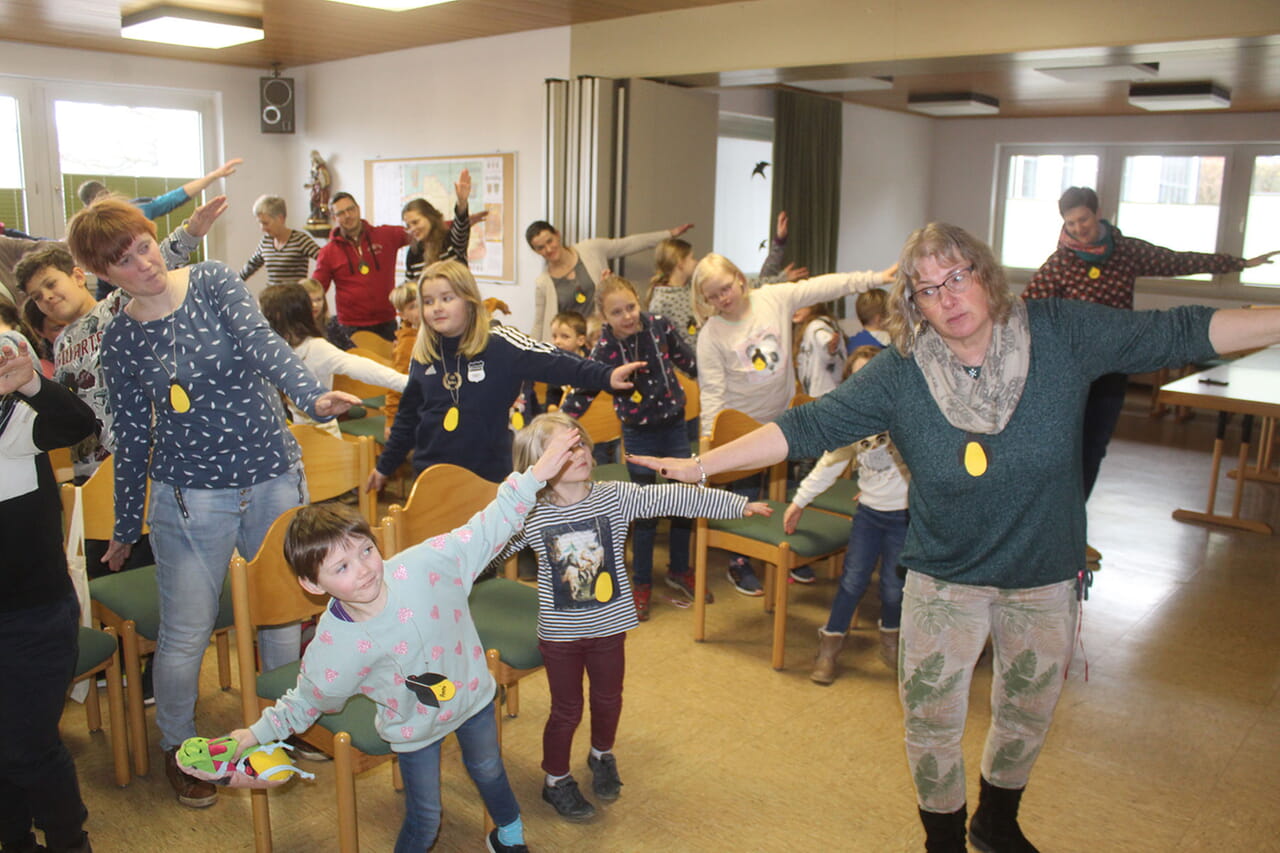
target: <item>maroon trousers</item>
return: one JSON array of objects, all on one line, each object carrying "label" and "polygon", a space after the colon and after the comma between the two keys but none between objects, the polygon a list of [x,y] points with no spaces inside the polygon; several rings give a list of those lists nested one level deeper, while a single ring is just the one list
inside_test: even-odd
[{"label": "maroon trousers", "polygon": [[590,679],[589,694],[591,713],[591,747],[605,752],[613,747],[622,707],[622,690],[625,667],[625,632],[611,636],[558,642],[540,640],[538,645],[544,661],[550,690],[551,706],[543,737],[543,770],[554,777],[569,774],[573,737],[583,715],[583,674]]}]

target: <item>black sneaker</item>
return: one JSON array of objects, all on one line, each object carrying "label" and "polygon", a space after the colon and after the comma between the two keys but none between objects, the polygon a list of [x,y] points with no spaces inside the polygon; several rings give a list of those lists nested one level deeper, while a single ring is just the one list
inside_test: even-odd
[{"label": "black sneaker", "polygon": [[801,566],[789,571],[789,577],[793,582],[803,584],[812,584],[817,580],[813,569],[811,566]]},{"label": "black sneaker", "polygon": [[542,798],[554,807],[560,816],[572,822],[583,822],[591,820],[596,814],[595,807],[582,796],[578,784],[571,775],[552,785],[543,784]]},{"label": "black sneaker", "polygon": [[589,754],[587,764],[593,775],[593,791],[601,800],[612,801],[618,799],[622,783],[618,774],[616,760],[613,753],[604,753],[599,759]]},{"label": "black sneaker", "polygon": [[486,846],[489,853],[528,853],[528,848],[525,844],[509,845],[505,845],[500,842],[498,835],[498,831],[496,828],[488,834],[486,841]]},{"label": "black sneaker", "polygon": [[727,571],[728,577],[736,591],[744,595],[755,597],[763,596],[764,592],[761,583],[751,567],[749,559],[739,556],[731,559]]},{"label": "black sneaker", "polygon": [[[691,570],[683,573],[668,572],[665,581],[667,586],[679,591],[691,602],[695,600],[695,581],[694,572]],[[714,602],[714,597],[709,587],[705,595],[705,600],[708,604]]]}]

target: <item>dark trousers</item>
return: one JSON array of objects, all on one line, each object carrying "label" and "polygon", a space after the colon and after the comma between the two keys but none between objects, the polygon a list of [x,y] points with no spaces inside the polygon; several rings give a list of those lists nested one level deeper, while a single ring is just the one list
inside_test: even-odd
[{"label": "dark trousers", "polygon": [[372,332],[390,341],[394,342],[397,325],[397,321],[388,321],[383,323],[369,326],[352,326],[339,324],[340,328],[349,336],[357,331],[367,331]]},{"label": "dark trousers", "polygon": [[81,842],[87,811],[80,794],[74,761],[60,738],[58,726],[76,663],[78,651],[79,603],[74,593],[52,604],[0,613],[0,711],[0,846],[21,849],[33,826],[45,833],[45,844],[51,849],[73,848]]},{"label": "dark trousers", "polygon": [[590,681],[589,692],[591,715],[591,747],[605,752],[613,747],[622,707],[622,690],[625,667],[625,632],[611,636],[558,642],[539,640],[538,646],[544,661],[550,690],[551,706],[548,720],[544,728],[542,769],[550,775],[561,776],[569,773],[573,737],[583,715],[582,683],[584,672]]},{"label": "dark trousers", "polygon": [[1102,376],[1092,383],[1087,399],[1083,425],[1083,477],[1084,493],[1087,500],[1093,489],[1109,442],[1123,407],[1128,381],[1127,375],[1115,373]]}]

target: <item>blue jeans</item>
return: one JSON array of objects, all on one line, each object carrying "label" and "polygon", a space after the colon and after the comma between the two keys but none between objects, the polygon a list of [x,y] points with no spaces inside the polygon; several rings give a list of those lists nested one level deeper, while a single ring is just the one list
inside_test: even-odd
[{"label": "blue jeans", "polygon": [[[684,423],[677,422],[667,426],[654,429],[623,426],[623,440],[628,454],[659,457],[690,458],[690,448]],[[636,518],[633,525],[632,555],[633,584],[652,584],[653,548],[658,518]],[[670,517],[669,554],[668,573],[687,574],[690,568],[689,557],[692,521],[683,517]],[[642,486],[655,484],[657,476],[656,471],[628,463],[627,467],[633,482]]]},{"label": "blue jeans", "polygon": [[[60,738],[58,726],[76,665],[80,608],[74,592],[53,603],[0,613],[0,721],[0,846],[22,850],[33,825],[45,833],[45,843],[51,847],[69,848],[79,844],[87,811],[80,794],[74,760]],[[116,729],[111,736],[124,737],[123,729]],[[60,566],[42,571],[64,571]]]},{"label": "blue jeans", "polygon": [[[307,486],[300,462],[287,473],[249,487],[216,489],[180,488],[159,482],[152,482],[149,516],[152,548],[156,556],[160,609],[160,626],[153,666],[157,724],[160,730],[162,748],[168,750],[195,736],[194,713],[199,685],[199,669],[218,615],[219,600],[233,550],[252,560],[273,521],[286,510],[308,502]],[[300,628],[297,624],[258,632],[264,671],[273,669],[300,658]]]},{"label": "blue jeans", "polygon": [[[503,766],[493,705],[485,705],[455,731],[462,753],[463,762],[496,825],[504,826],[516,820],[521,814]],[[430,847],[438,834],[441,812],[439,783],[441,739],[413,752],[399,753],[398,758],[405,787],[406,815],[394,849],[396,853],[421,853]]]},{"label": "blue jeans", "polygon": [[1127,374],[1112,373],[1099,377],[1090,385],[1083,422],[1082,444],[1083,482],[1086,501],[1092,492],[1110,439],[1117,424],[1123,408],[1128,380]]},{"label": "blue jeans", "polygon": [[905,540],[909,517],[908,510],[878,511],[866,506],[859,506],[854,517],[840,581],[825,630],[830,633],[843,633],[848,630],[854,613],[869,583],[879,558],[880,565],[881,626],[886,629],[896,629],[900,626],[904,581],[898,574],[897,564]]}]

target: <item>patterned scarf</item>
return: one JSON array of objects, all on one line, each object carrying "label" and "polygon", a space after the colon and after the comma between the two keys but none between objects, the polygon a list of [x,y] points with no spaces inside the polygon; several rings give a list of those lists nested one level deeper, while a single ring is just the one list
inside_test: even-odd
[{"label": "patterned scarf", "polygon": [[1004,429],[1017,406],[1024,388],[1029,368],[1030,340],[1027,309],[1019,298],[1014,304],[1006,321],[995,326],[979,375],[975,378],[957,358],[937,331],[929,327],[919,336],[913,349],[913,357],[923,374],[932,396],[949,423],[958,429],[977,434],[998,434]]},{"label": "patterned scarf", "polygon": [[1059,246],[1067,248],[1072,251],[1085,263],[1098,264],[1106,262],[1114,251],[1114,228],[1106,219],[1099,220],[1100,230],[1098,242],[1093,244],[1087,244],[1077,240],[1069,235],[1064,225],[1060,234]]}]

